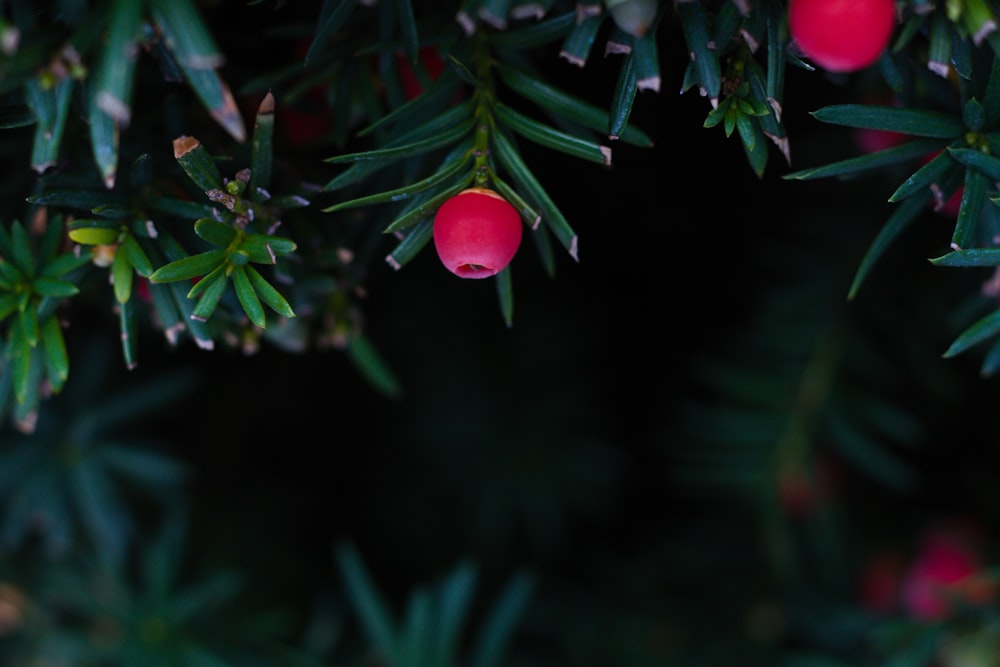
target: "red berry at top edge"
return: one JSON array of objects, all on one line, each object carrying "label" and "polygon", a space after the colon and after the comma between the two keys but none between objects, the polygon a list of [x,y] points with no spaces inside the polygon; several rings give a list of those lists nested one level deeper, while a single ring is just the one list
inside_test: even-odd
[{"label": "red berry at top edge", "polygon": [[433,239],[440,260],[449,271],[462,278],[485,278],[495,275],[507,267],[518,250],[523,234],[521,217],[515,208],[495,191],[487,188],[470,188],[460,192],[443,203],[435,215],[433,226]]},{"label": "red berry at top edge", "polygon": [[788,25],[791,38],[801,51],[818,65],[829,72],[853,72],[872,65],[880,56],[888,45],[896,20],[896,8],[894,0],[788,0]]}]

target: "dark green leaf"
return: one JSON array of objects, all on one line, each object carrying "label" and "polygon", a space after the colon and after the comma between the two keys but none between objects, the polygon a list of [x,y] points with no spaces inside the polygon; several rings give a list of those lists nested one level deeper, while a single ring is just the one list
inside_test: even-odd
[{"label": "dark green leaf", "polygon": [[100,54],[100,58],[93,80],[93,102],[100,110],[122,126],[127,126],[131,119],[132,92],[139,49],[138,43],[141,33],[142,3],[131,0],[114,0],[107,15],[107,30]]},{"label": "dark green leaf", "polygon": [[548,194],[522,160],[519,153],[502,133],[495,133],[492,137],[497,150],[497,158],[510,174],[512,178],[541,209],[543,222],[548,226],[573,258],[578,261],[577,236]]},{"label": "dark green leaf", "polygon": [[[401,104],[388,113],[361,129],[355,134],[359,137],[368,136],[377,130],[394,124],[398,122],[421,117],[427,112],[435,112],[444,105],[448,105],[448,101],[454,98],[459,87],[460,83],[455,77],[447,77],[441,76],[432,82],[417,96]],[[433,113],[435,117],[439,114]]]},{"label": "dark green leaf", "polygon": [[88,127],[93,158],[105,187],[110,190],[116,182],[120,139],[119,124],[112,116],[100,107],[97,101],[97,90],[90,89],[90,97],[88,105]]},{"label": "dark green leaf", "polygon": [[1000,158],[982,151],[969,148],[948,148],[948,154],[956,160],[964,165],[971,167],[987,176],[994,181],[1000,181]]},{"label": "dark green leaf", "polygon": [[25,199],[30,203],[38,205],[72,208],[84,210],[91,212],[96,208],[114,202],[113,196],[108,193],[91,190],[71,190],[57,189],[29,196]]},{"label": "dark green leaf", "polygon": [[69,472],[69,486],[73,507],[79,511],[85,528],[99,557],[117,565],[124,559],[126,544],[130,532],[127,528],[128,523],[122,499],[118,497],[105,469],[93,458],[85,458],[76,465],[72,466]]},{"label": "dark green leaf", "polygon": [[925,193],[930,188],[940,185],[948,179],[951,172],[959,172],[964,171],[950,156],[950,151],[941,151],[936,154],[903,182],[889,198],[889,202],[897,202],[916,193]]},{"label": "dark green leaf", "polygon": [[520,51],[545,45],[559,39],[565,39],[576,25],[577,15],[575,11],[569,11],[556,16],[533,23],[527,23],[501,31],[490,33],[487,37],[493,46],[502,49],[510,49],[514,51]]},{"label": "dark green leaf", "polygon": [[269,197],[268,190],[270,186],[272,167],[274,116],[274,109],[275,101],[272,93],[268,92],[258,107],[252,137],[250,197],[254,202],[266,201]]},{"label": "dark green leaf", "polygon": [[492,174],[491,179],[492,184],[499,193],[512,205],[517,209],[522,219],[528,225],[533,229],[536,229],[540,223],[541,217],[537,210],[521,197],[519,193],[498,176]]},{"label": "dark green leaf", "polygon": [[917,158],[923,157],[936,150],[941,149],[941,141],[932,139],[916,139],[900,145],[821,166],[797,171],[784,175],[785,179],[807,180],[821,178],[847,176],[898,164],[907,163]]},{"label": "dark green leaf", "polygon": [[410,63],[416,64],[418,57],[419,39],[417,25],[411,0],[395,0],[395,5],[400,31],[403,37],[403,49],[406,57]]},{"label": "dark green leaf", "polygon": [[863,258],[851,284],[848,295],[848,299],[853,300],[857,294],[863,282],[867,277],[878,260],[888,248],[924,209],[926,205],[925,200],[918,198],[909,198],[901,203],[893,212],[884,224]]},{"label": "dark green leaf", "polygon": [[692,72],[699,87],[714,105],[720,96],[722,79],[718,53],[711,38],[710,23],[706,9],[701,2],[682,2],[675,5],[680,18],[687,50],[690,55]]},{"label": "dark green leaf", "polygon": [[935,266],[954,267],[989,267],[1000,266],[1000,248],[972,248],[954,251],[930,260]]},{"label": "dark green leaf", "polygon": [[739,114],[737,124],[745,154],[752,169],[758,177],[763,177],[769,156],[768,145],[759,124],[755,118]]},{"label": "dark green leaf", "polygon": [[10,129],[29,126],[37,122],[36,116],[27,105],[16,104],[0,105],[0,129]]},{"label": "dark green leaf", "polygon": [[[152,196],[145,200],[150,210],[183,219],[194,220],[205,217],[222,218],[222,211],[218,207],[208,204],[165,197],[156,197]],[[221,186],[221,172],[218,179]]]},{"label": "dark green leaf", "polygon": [[24,335],[22,326],[14,326],[9,329],[8,343],[5,352],[5,359],[10,361],[10,367],[15,397],[18,403],[25,404],[32,389],[33,379],[31,372],[32,346]]},{"label": "dark green leaf", "polygon": [[400,648],[396,643],[395,634],[395,625],[386,603],[371,578],[356,548],[351,543],[341,543],[334,548],[334,556],[350,603],[360,620],[363,631],[370,645],[385,657],[387,663],[391,665],[401,665]]},{"label": "dark green leaf", "polygon": [[637,83],[634,64],[631,57],[627,55],[619,71],[613,95],[607,128],[607,134],[610,139],[617,140],[623,136],[632,110],[637,92]]},{"label": "dark green leaf", "polygon": [[577,21],[561,43],[560,57],[577,66],[582,67],[586,64],[597,35],[603,23],[605,16],[598,5],[596,13]]},{"label": "dark green leaf", "polygon": [[403,200],[411,197],[416,194],[435,187],[452,179],[466,169],[472,157],[471,153],[466,153],[463,157],[443,166],[436,172],[427,177],[409,185],[375,194],[356,198],[335,204],[323,209],[323,211],[328,213],[350,208]]},{"label": "dark green leaf", "polygon": [[40,275],[46,278],[58,278],[90,263],[91,259],[88,253],[80,253],[79,255],[69,252],[61,255],[49,262],[43,267]]},{"label": "dark green leaf", "polygon": [[245,141],[246,133],[240,112],[229,89],[216,70],[222,63],[222,57],[192,0],[149,0],[151,12],[164,37],[167,47],[174,56],[189,85],[214,119],[238,142]]},{"label": "dark green leaf", "polygon": [[402,388],[399,382],[388,365],[368,338],[361,334],[350,338],[345,353],[370,385],[384,395],[392,397],[399,396],[402,392]]},{"label": "dark green leaf", "polygon": [[434,214],[442,203],[464,189],[471,186],[474,177],[470,174],[465,178],[431,195],[426,191],[429,196],[416,198],[384,229],[384,233],[394,233],[403,231]]},{"label": "dark green leaf", "polygon": [[455,568],[444,581],[437,591],[438,622],[432,647],[432,657],[431,664],[438,665],[454,664],[465,619],[468,611],[477,577],[477,570],[471,563],[465,562]]},{"label": "dark green leaf", "polygon": [[282,209],[297,208],[303,208],[310,205],[310,201],[299,195],[282,195],[269,200],[269,203],[276,208]]},{"label": "dark green leaf", "polygon": [[659,92],[661,81],[657,43],[657,33],[653,30],[649,30],[641,37],[632,39],[633,46],[630,56],[633,61],[638,91],[648,90]]},{"label": "dark green leaf", "polygon": [[513,289],[511,277],[511,269],[509,265],[495,275],[495,280],[500,308],[504,322],[509,329],[513,324],[513,312],[514,308],[513,295]]},{"label": "dark green leaf", "polygon": [[961,203],[951,241],[953,248],[961,249],[973,246],[980,228],[983,207],[987,196],[987,190],[990,184],[984,174],[975,170],[967,169],[961,199]]},{"label": "dark green leaf", "polygon": [[475,641],[470,662],[470,667],[497,667],[502,664],[515,627],[527,609],[529,601],[535,586],[535,576],[525,572],[520,572],[513,576],[507,583],[500,597],[488,611],[482,628]]},{"label": "dark green leaf", "polygon": [[996,310],[981,318],[957,337],[943,355],[946,358],[954,357],[964,352],[974,346],[997,335],[1000,331],[1000,310]]},{"label": "dark green leaf", "polygon": [[454,143],[473,130],[476,122],[475,118],[468,118],[462,122],[436,134],[411,143],[336,156],[324,160],[333,163],[365,161],[389,161],[416,156]]},{"label": "dark green leaf", "polygon": [[137,319],[135,315],[136,307],[136,300],[131,299],[119,305],[119,326],[123,358],[127,368],[131,370],[137,366],[137,356],[138,338]]},{"label": "dark green leaf", "polygon": [[962,120],[968,129],[977,132],[983,129],[985,121],[985,112],[981,103],[974,98],[969,100],[963,105],[962,112]]},{"label": "dark green leaf", "polygon": [[433,219],[429,217],[424,217],[407,231],[397,246],[386,258],[386,262],[395,270],[399,270],[415,257],[431,239],[433,234]]},{"label": "dark green leaf", "polygon": [[[498,72],[505,84],[519,94],[554,114],[599,132],[607,134],[610,113],[582,99],[564,92],[539,79],[530,76],[520,71],[501,63],[498,67]],[[646,133],[632,126],[625,125],[621,129],[619,138],[623,143],[643,147],[652,147],[653,141]]]},{"label": "dark green leaf", "polygon": [[607,166],[611,164],[611,149],[589,140],[576,137],[541,123],[499,102],[494,106],[497,120],[506,125],[515,132],[540,145],[576,157]]},{"label": "dark green leaf", "polygon": [[28,346],[33,348],[37,346],[41,333],[38,311],[33,305],[29,304],[28,307],[21,309],[16,323],[15,328],[20,330]]},{"label": "dark green leaf", "polygon": [[889,131],[918,136],[951,139],[961,136],[964,132],[965,128],[961,118],[944,112],[877,105],[842,104],[824,107],[811,113],[814,117],[823,122],[850,127]]},{"label": "dark green leaf", "polygon": [[917,475],[910,466],[882,444],[874,440],[868,432],[861,429],[855,424],[835,414],[827,422],[827,426],[830,430],[834,446],[841,455],[875,480],[902,493],[911,490],[917,482]]},{"label": "dark green leaf", "polygon": [[79,293],[79,288],[73,283],[61,280],[43,277],[39,277],[34,280],[34,289],[36,293],[42,296],[57,298],[61,298],[73,296]]},{"label": "dark green leaf", "polygon": [[51,87],[45,86],[36,78],[31,79],[26,83],[27,101],[38,121],[36,126],[31,158],[31,166],[37,173],[43,173],[57,162],[61,143],[68,115],[74,82],[72,78],[66,76],[56,80]]},{"label": "dark green leaf", "polygon": [[183,135],[173,139],[173,146],[174,156],[178,163],[193,182],[203,191],[220,190],[224,187],[221,172],[213,159],[201,142],[194,137]]},{"label": "dark green leaf", "polygon": [[187,468],[183,463],[148,449],[133,447],[127,447],[109,444],[102,447],[100,453],[103,460],[117,473],[134,481],[155,487],[166,488],[182,482],[187,476]]},{"label": "dark green leaf", "polygon": [[305,63],[312,61],[342,27],[356,6],[356,0],[324,0],[316,25],[312,41],[305,56]]},{"label": "dark green leaf", "polygon": [[22,302],[22,297],[20,293],[7,292],[0,294],[0,322],[13,313],[19,310]]},{"label": "dark green leaf", "polygon": [[12,249],[9,259],[16,264],[27,277],[33,277],[35,272],[35,262],[28,234],[22,223],[16,220],[11,227],[10,234]]}]

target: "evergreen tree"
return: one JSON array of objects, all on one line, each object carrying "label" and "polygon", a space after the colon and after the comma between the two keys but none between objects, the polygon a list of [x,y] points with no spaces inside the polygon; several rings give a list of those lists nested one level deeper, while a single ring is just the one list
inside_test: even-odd
[{"label": "evergreen tree", "polygon": [[0,0],[0,419],[0,665],[239,667],[817,666],[1000,666],[996,565],[1000,556],[995,374],[1000,367],[1000,5],[992,0],[580,0],[421,2],[414,0]]}]

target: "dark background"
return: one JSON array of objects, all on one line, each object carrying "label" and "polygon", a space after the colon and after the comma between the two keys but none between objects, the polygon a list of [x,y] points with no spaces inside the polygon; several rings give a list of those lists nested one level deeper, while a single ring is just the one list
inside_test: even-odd
[{"label": "dark background", "polygon": [[[978,377],[976,356],[941,359],[950,341],[969,323],[955,314],[984,276],[931,267],[926,259],[945,251],[951,226],[931,211],[891,249],[854,302],[845,298],[855,269],[891,208],[892,174],[844,182],[798,182],[781,178],[792,170],[854,153],[848,130],[821,126],[807,112],[857,95],[857,82],[791,69],[784,106],[794,165],[774,150],[764,177],[753,174],[736,136],[726,139],[721,127],[702,128],[709,102],[680,88],[686,56],[678,27],[663,28],[661,91],[640,93],[631,121],[655,138],[651,150],[619,146],[608,170],[525,145],[524,154],[580,237],[579,263],[561,253],[551,280],[526,242],[512,265],[515,294],[513,327],[502,321],[492,281],[461,281],[440,267],[430,247],[398,273],[375,258],[365,285],[364,329],[403,387],[400,397],[380,395],[338,349],[292,354],[266,345],[253,357],[226,348],[205,353],[187,342],[173,349],[154,331],[142,341],[140,365],[128,372],[117,357],[115,321],[96,321],[70,330],[71,349],[103,350],[105,379],[94,381],[93,394],[123,392],[168,372],[190,371],[200,379],[191,392],[135,425],[190,465],[195,474],[190,493],[192,567],[237,566],[250,575],[248,606],[287,606],[304,615],[319,597],[343,601],[331,549],[343,539],[355,543],[382,589],[398,609],[413,586],[435,580],[464,558],[482,566],[479,614],[512,572],[525,567],[538,575],[538,588],[518,641],[541,664],[619,664],[632,651],[637,664],[721,664],[750,646],[761,650],[804,642],[789,592],[767,553],[758,509],[739,494],[684,482],[691,448],[699,446],[684,429],[689,400],[725,401],[705,384],[700,360],[717,354],[752,366],[764,356],[743,337],[758,325],[770,297],[785,291],[796,294],[774,336],[795,340],[794,324],[821,314],[844,327],[846,344],[863,339],[885,369],[883,390],[921,424],[914,448],[898,453],[921,472],[923,483],[908,494],[898,493],[840,460],[835,504],[848,566],[859,567],[870,542],[905,540],[927,517],[956,512],[995,519],[984,499],[995,460],[995,380]],[[602,104],[611,96],[617,61],[598,57],[579,70],[551,52],[539,63],[560,86]],[[253,7],[240,19],[214,22],[223,45],[243,45],[270,7]],[[233,87],[254,71],[249,60],[232,63]],[[805,567],[822,570],[830,554],[811,555]],[[850,602],[855,594],[848,587],[830,594]]]}]

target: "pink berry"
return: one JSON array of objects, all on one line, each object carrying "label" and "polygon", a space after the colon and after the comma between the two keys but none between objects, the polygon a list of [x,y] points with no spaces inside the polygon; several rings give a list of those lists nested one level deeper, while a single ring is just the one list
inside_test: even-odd
[{"label": "pink berry", "polygon": [[523,233],[520,215],[514,207],[495,191],[487,188],[468,188],[444,202],[435,215],[433,230],[434,243],[440,260],[449,271],[462,278],[485,278],[495,275],[508,266],[519,248]]},{"label": "pink berry", "polygon": [[967,600],[982,597],[982,592],[975,587],[973,577],[981,567],[980,555],[971,536],[955,529],[934,528],[925,536],[913,561],[901,580],[901,597],[904,610],[914,619],[926,621],[937,621],[947,616],[952,612],[951,598],[962,597]]},{"label": "pink berry", "polygon": [[788,0],[788,25],[791,38],[801,51],[818,65],[831,72],[853,72],[870,66],[877,60],[888,45],[896,20],[896,9],[894,0]]}]

